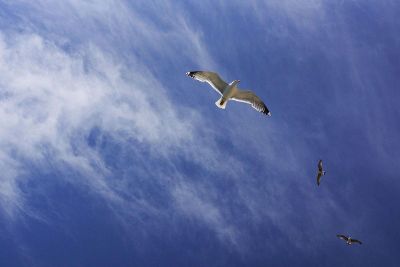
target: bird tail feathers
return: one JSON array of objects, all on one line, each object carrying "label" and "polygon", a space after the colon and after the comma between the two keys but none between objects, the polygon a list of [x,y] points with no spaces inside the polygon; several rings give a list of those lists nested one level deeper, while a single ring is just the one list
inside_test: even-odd
[{"label": "bird tail feathers", "polygon": [[227,102],[227,100],[226,100],[221,97],[220,99],[215,102],[215,103],[218,108],[225,109]]}]

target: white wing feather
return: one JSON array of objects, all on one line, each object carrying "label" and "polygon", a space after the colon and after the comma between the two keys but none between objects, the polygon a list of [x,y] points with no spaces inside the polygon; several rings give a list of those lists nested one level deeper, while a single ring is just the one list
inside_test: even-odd
[{"label": "white wing feather", "polygon": [[222,95],[225,89],[228,85],[224,80],[222,80],[218,74],[213,72],[205,71],[191,71],[186,73],[187,76],[192,77],[192,78],[201,82],[206,82],[216,91],[221,95]]},{"label": "white wing feather", "polygon": [[243,91],[238,89],[236,93],[233,95],[232,100],[249,104],[256,110],[269,116],[271,116],[271,114],[268,109],[264,102],[256,95],[251,91]]}]

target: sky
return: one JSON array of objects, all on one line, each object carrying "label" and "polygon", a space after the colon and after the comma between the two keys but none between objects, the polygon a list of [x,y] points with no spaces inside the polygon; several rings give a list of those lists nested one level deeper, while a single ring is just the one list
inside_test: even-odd
[{"label": "sky", "polygon": [[[400,112],[399,108],[400,40],[399,1],[356,0],[336,1],[323,0],[171,1],[74,0],[56,1],[0,0],[0,266],[343,266],[400,266],[400,176]],[[250,89],[263,99],[273,116],[267,117],[239,102],[229,102],[225,110],[218,109],[214,103],[219,97],[208,85],[189,78],[184,73],[194,70],[217,71],[225,81],[240,80],[239,88]],[[345,234],[363,241],[362,246],[348,246],[335,235]],[[322,158],[327,172],[318,188],[316,184],[317,163]]]}]

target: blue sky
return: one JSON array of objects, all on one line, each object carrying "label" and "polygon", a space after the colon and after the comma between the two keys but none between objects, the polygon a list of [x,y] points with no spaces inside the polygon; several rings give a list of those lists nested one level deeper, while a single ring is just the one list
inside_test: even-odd
[{"label": "blue sky", "polygon": [[[400,23],[397,17],[400,7],[397,1],[250,0],[246,1],[92,1],[0,0],[0,230],[0,266],[398,266],[399,262],[400,144],[399,77]],[[253,90],[265,101],[272,114],[269,119],[244,104],[229,102],[225,111],[213,105],[219,96],[207,86],[183,75],[190,70],[215,70],[227,81],[241,79],[240,87]],[[363,240],[363,245],[349,247],[335,237],[339,232]],[[316,164],[321,157],[327,170],[320,187],[316,187]]]}]

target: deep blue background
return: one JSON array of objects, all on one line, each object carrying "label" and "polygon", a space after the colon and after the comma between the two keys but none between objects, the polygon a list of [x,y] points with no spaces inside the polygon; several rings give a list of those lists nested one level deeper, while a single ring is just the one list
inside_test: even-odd
[{"label": "deep blue background", "polygon": [[[93,45],[126,69],[125,75],[145,68],[143,79],[150,77],[161,87],[169,103],[164,106],[154,99],[155,115],[171,109],[193,138],[167,146],[133,136],[120,139],[114,136],[106,124],[82,129],[83,135],[67,140],[74,155],[85,157],[81,147],[99,154],[99,162],[92,163],[94,169],[105,167],[108,172],[101,172],[109,189],[122,199],[117,205],[92,188],[89,176],[73,165],[56,162],[57,148],[42,146],[36,149],[49,160],[38,162],[7,147],[7,155],[20,163],[24,170],[16,185],[25,205],[11,217],[4,210],[0,215],[0,266],[399,266],[400,262],[400,194],[400,113],[399,109],[400,39],[399,3],[395,1],[288,1],[157,1],[151,4],[145,1],[126,1],[97,3],[68,1],[62,4],[42,0],[35,4],[23,1],[0,1],[0,26],[3,37],[35,34],[67,55],[75,56],[86,53],[82,47]],[[240,78],[240,87],[254,90],[266,103],[273,115],[268,119],[247,106],[232,101],[223,112],[213,105],[218,97],[208,86],[185,77],[184,72],[199,69],[218,71],[227,82]],[[339,232],[364,241],[362,246],[349,246],[335,237]],[[316,164],[321,157],[327,170],[320,187],[316,187]],[[142,107],[128,107],[133,114],[138,110],[147,111]],[[9,85],[1,83],[0,91],[5,94]],[[204,156],[215,152],[218,160]],[[164,135],[162,127],[155,131]],[[84,66],[90,70],[92,62]]]}]

